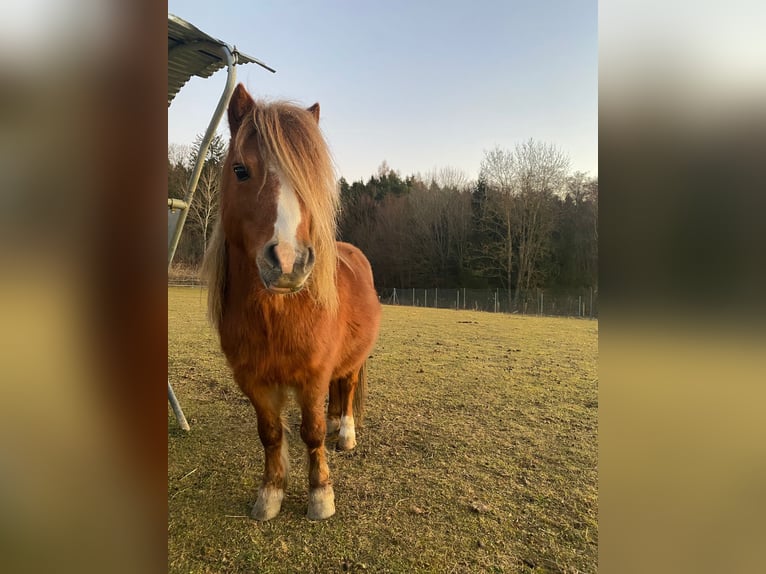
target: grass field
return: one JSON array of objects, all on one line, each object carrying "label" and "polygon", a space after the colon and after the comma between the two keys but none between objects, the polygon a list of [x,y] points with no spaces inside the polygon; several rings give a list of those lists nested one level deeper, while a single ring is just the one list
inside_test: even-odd
[{"label": "grass field", "polygon": [[597,354],[598,322],[586,320],[513,316],[478,312],[384,306],[380,338],[369,364],[369,393],[364,427],[357,430],[358,447],[350,453],[338,453],[328,442],[328,458],[336,496],[337,514],[326,522],[309,522],[305,517],[307,500],[306,455],[298,431],[300,420],[293,401],[285,414],[290,432],[291,479],[279,517],[263,524],[248,518],[263,467],[263,453],[258,437],[254,411],[232,380],[212,329],[205,322],[205,293],[198,288],[168,288],[169,377],[193,429],[188,434],[181,432],[168,408],[168,551],[170,572],[503,572],[568,573],[597,571],[597,413],[598,407]]}]

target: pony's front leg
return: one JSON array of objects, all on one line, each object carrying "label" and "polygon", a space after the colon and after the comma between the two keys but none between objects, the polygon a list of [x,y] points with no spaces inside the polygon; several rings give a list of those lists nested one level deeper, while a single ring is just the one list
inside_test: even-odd
[{"label": "pony's front leg", "polygon": [[300,399],[302,413],[301,436],[307,448],[309,461],[309,496],[307,517],[312,520],[320,520],[328,518],[335,513],[334,494],[333,489],[329,476],[329,468],[327,464],[324,444],[326,429],[326,424],[324,416],[324,398],[328,390],[324,389],[303,389]]},{"label": "pony's front leg", "polygon": [[264,448],[265,456],[265,468],[262,483],[259,489],[257,499],[252,509],[251,516],[256,520],[265,521],[275,517],[280,511],[286,485],[289,466],[288,446],[284,436],[281,412],[285,399],[285,393],[284,388],[276,386],[266,388],[260,387],[250,394],[250,398],[256,410],[259,436]]}]

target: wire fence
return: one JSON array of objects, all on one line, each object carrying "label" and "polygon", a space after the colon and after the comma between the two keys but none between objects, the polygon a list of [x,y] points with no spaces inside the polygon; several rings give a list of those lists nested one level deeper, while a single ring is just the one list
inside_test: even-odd
[{"label": "wire fence", "polygon": [[[564,292],[542,289],[509,293],[504,289],[434,288],[381,288],[378,293],[381,304],[452,309],[466,309],[490,312],[545,316],[559,316],[589,318],[598,318],[598,291],[590,288]],[[196,272],[176,273],[168,277],[168,286],[181,287],[204,286]]]},{"label": "wire fence", "polygon": [[502,289],[475,289],[461,288],[457,289],[427,288],[385,288],[378,291],[383,304],[423,307],[476,310],[490,312],[532,315],[559,316],[591,318],[598,318],[598,291],[591,288],[565,292],[559,292],[543,289],[510,293]]},{"label": "wire fence", "polygon": [[178,287],[181,286],[201,286],[202,284],[199,275],[199,271],[196,267],[176,263],[171,266],[168,271],[168,286]]}]

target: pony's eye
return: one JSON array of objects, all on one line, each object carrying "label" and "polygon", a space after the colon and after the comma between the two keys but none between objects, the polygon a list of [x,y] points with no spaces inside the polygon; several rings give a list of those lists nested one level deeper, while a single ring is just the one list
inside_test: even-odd
[{"label": "pony's eye", "polygon": [[241,181],[247,180],[249,178],[249,174],[246,167],[240,164],[233,165],[233,170],[238,180]]}]

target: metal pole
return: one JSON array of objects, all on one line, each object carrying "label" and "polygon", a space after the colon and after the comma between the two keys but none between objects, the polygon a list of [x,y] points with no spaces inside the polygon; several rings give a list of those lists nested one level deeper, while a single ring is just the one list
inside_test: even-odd
[{"label": "metal pole", "polygon": [[190,427],[186,419],[179,403],[175,395],[171,385],[168,380],[167,390],[168,394],[168,400],[172,408],[175,415],[176,419],[179,424],[180,428],[185,431],[189,431]]},{"label": "metal pole", "polygon": [[[173,200],[168,201],[169,208],[180,208],[180,213],[173,234],[168,246],[168,269],[171,265],[194,196],[207,152],[235,86],[236,79],[235,62],[235,56],[227,46],[210,44],[208,47],[212,50],[217,49],[221,51],[225,59],[228,73],[226,85],[204,135],[201,143],[197,160],[187,185],[187,192],[183,201]],[[170,383],[168,379],[168,399],[180,428],[189,432],[190,428]],[[198,47],[185,45],[184,49],[192,49]],[[180,45],[175,49],[181,49]]]},{"label": "metal pole", "polygon": [[438,308],[438,288],[435,288],[435,308]]},{"label": "metal pole", "polygon": [[215,134],[217,127],[234,90],[236,81],[235,58],[227,46],[210,44],[211,48],[215,46],[221,51],[225,59],[228,72],[226,84],[215,111],[204,135],[200,147],[196,163],[187,185],[187,192],[184,202],[186,206],[181,212],[168,250],[168,268],[169,268],[175,253],[198,183],[205,160],[209,146]]}]

